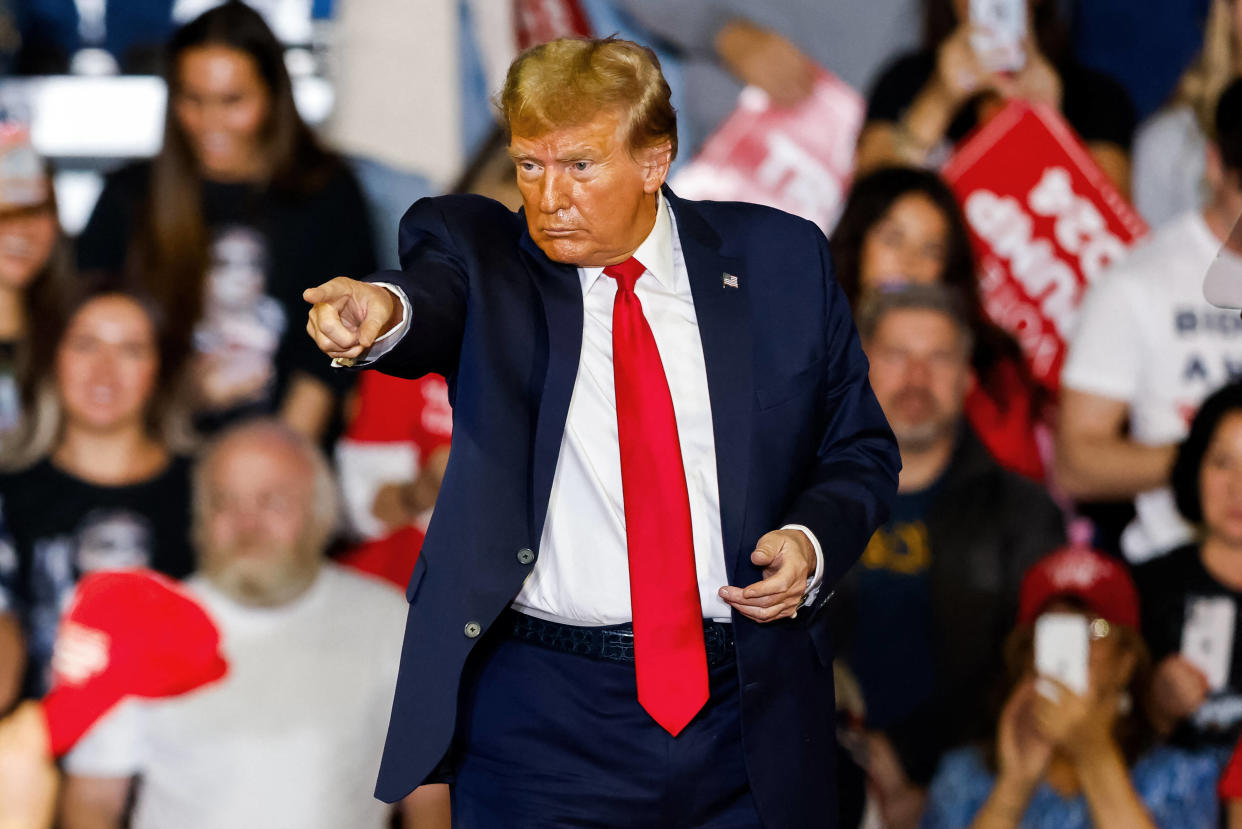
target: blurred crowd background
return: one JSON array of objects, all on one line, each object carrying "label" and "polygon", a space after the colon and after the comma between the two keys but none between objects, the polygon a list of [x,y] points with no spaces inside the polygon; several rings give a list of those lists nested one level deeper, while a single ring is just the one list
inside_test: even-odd
[{"label": "blurred crowd background", "polygon": [[[452,413],[446,377],[409,381],[333,368],[304,334],[304,288],[399,265],[397,223],[417,198],[469,191],[521,206],[490,97],[519,50],[556,36],[620,34],[658,53],[679,111],[679,152],[671,184],[681,196],[753,199],[796,211],[821,225],[871,365],[871,383],[899,441],[903,464],[896,507],[831,600],[840,735],[837,785],[844,827],[1115,826],[1128,798],[1158,827],[1242,826],[1242,758],[1231,763],[1242,719],[1242,315],[1204,300],[1207,272],[1242,283],[1242,93],[1242,1],[1220,0],[477,0],[0,0],[0,712],[47,692],[60,617],[84,573],[142,565],[185,580],[219,625],[231,668],[224,682],[177,700],[123,703],[64,760],[59,823],[67,827],[447,827],[445,788],[421,788],[394,812],[371,798],[405,622],[403,597],[451,450]],[[1053,641],[1048,616],[1081,618],[1081,642]],[[981,20],[1018,22],[1018,40],[991,46]],[[1049,675],[1048,653],[1082,666]]]}]

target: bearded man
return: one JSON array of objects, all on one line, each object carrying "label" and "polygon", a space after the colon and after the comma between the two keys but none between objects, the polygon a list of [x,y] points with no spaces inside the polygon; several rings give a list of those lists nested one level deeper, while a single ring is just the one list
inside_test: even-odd
[{"label": "bearded man", "polygon": [[923,792],[944,749],[972,737],[987,709],[992,680],[1002,672],[1001,645],[1012,626],[1022,577],[1028,567],[1065,541],[1062,513],[1041,486],[999,466],[963,418],[963,402],[974,380],[971,364],[972,336],[961,298],[945,285],[912,285],[887,288],[864,300],[859,311],[859,330],[870,365],[870,382],[899,443],[902,465],[893,512],[871,539],[859,563],[843,583],[834,610],[842,656],[857,678],[865,705],[867,748],[863,759],[888,827],[916,826],[921,813]]},{"label": "bearded man", "polygon": [[[103,719],[66,758],[67,779],[61,825],[69,828],[123,825],[132,784],[139,780],[131,825],[138,829],[293,826],[324,829],[388,827],[392,810],[371,798],[370,787],[379,765],[388,702],[393,692],[405,605],[399,592],[382,582],[345,569],[323,559],[337,513],[336,485],[324,458],[308,441],[276,421],[260,420],[239,425],[219,436],[199,459],[194,476],[194,535],[200,570],[186,583],[217,623],[230,671],[223,681],[200,692],[172,700],[127,702]],[[417,791],[401,805],[417,826],[447,827],[447,793],[442,785]]]}]

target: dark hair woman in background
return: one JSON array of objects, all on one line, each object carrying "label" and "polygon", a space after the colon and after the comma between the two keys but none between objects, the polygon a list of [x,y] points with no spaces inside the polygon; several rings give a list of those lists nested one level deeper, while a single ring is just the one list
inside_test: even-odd
[{"label": "dark hair woman in background", "polygon": [[191,356],[187,387],[199,428],[210,431],[242,415],[277,413],[292,427],[316,439],[324,436],[350,378],[333,370],[304,334],[302,290],[340,274],[359,275],[374,271],[375,261],[366,209],[358,185],[340,160],[321,146],[297,112],[281,45],[257,12],[233,0],[208,11],[176,32],[167,49],[166,77],[169,95],[163,150],[150,162],[128,166],[111,176],[77,247],[81,269],[123,272],[155,296],[182,342],[169,357]]},{"label": "dark hair woman in background", "polygon": [[968,311],[975,343],[972,361],[977,380],[965,403],[966,418],[990,452],[1007,468],[1037,480],[1043,478],[1043,465],[1034,436],[1042,396],[1028,370],[1017,342],[987,318],[980,301],[974,258],[965,224],[953,194],[935,173],[910,167],[882,168],[856,180],[830,242],[839,281],[853,308],[864,294],[892,284],[942,283],[960,292]]}]

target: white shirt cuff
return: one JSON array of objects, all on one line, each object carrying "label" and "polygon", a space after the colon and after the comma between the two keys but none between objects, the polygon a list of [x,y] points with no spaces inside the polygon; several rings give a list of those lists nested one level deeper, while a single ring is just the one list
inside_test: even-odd
[{"label": "white shirt cuff", "polygon": [[784,530],[797,530],[801,532],[808,538],[812,545],[815,553],[816,561],[815,569],[812,575],[808,580],[803,596],[802,605],[810,604],[814,602],[823,580],[824,564],[824,558],[822,548],[814,533],[808,527],[801,525],[789,524],[780,528]]},{"label": "white shirt cuff", "polygon": [[401,323],[389,331],[377,338],[365,356],[351,362],[346,362],[339,359],[332,359],[332,366],[338,368],[347,366],[362,367],[370,364],[381,358],[395,347],[401,340],[409,329],[411,317],[411,306],[408,298],[402,289],[390,283],[375,281],[374,285],[385,288],[395,295],[402,305],[403,315]]}]

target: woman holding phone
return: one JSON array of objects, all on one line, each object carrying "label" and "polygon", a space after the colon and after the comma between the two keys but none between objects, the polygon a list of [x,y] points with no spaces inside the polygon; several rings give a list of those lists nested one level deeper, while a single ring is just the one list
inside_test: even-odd
[{"label": "woman holding phone", "polygon": [[1143,631],[1156,662],[1151,699],[1153,724],[1175,743],[1224,758],[1242,733],[1242,657],[1239,605],[1242,601],[1242,384],[1236,383],[1221,388],[1203,402],[1179,451],[1170,477],[1177,507],[1188,522],[1199,527],[1199,540],[1137,568],[1135,576],[1143,602]]},{"label": "woman holding phone", "polygon": [[984,748],[964,748],[946,755],[931,786],[922,825],[926,829],[970,826],[975,829],[1110,827],[1188,829],[1216,826],[1218,810],[1215,789],[1220,766],[1211,758],[1167,747],[1153,747],[1140,696],[1147,687],[1148,655],[1138,631],[1139,612],[1137,591],[1121,562],[1085,548],[1066,548],[1041,560],[1028,571],[1022,583],[1018,624],[1006,642],[1007,692],[991,744]]},{"label": "woman holding phone", "polygon": [[925,0],[924,49],[896,58],[883,72],[869,93],[866,118],[855,157],[859,174],[892,162],[937,167],[949,157],[953,146],[1012,99],[1021,99],[1049,106],[1060,111],[1122,194],[1129,189],[1129,148],[1137,117],[1126,91],[1118,82],[1077,62],[1070,53],[1066,29],[1059,19],[1055,0]]}]

